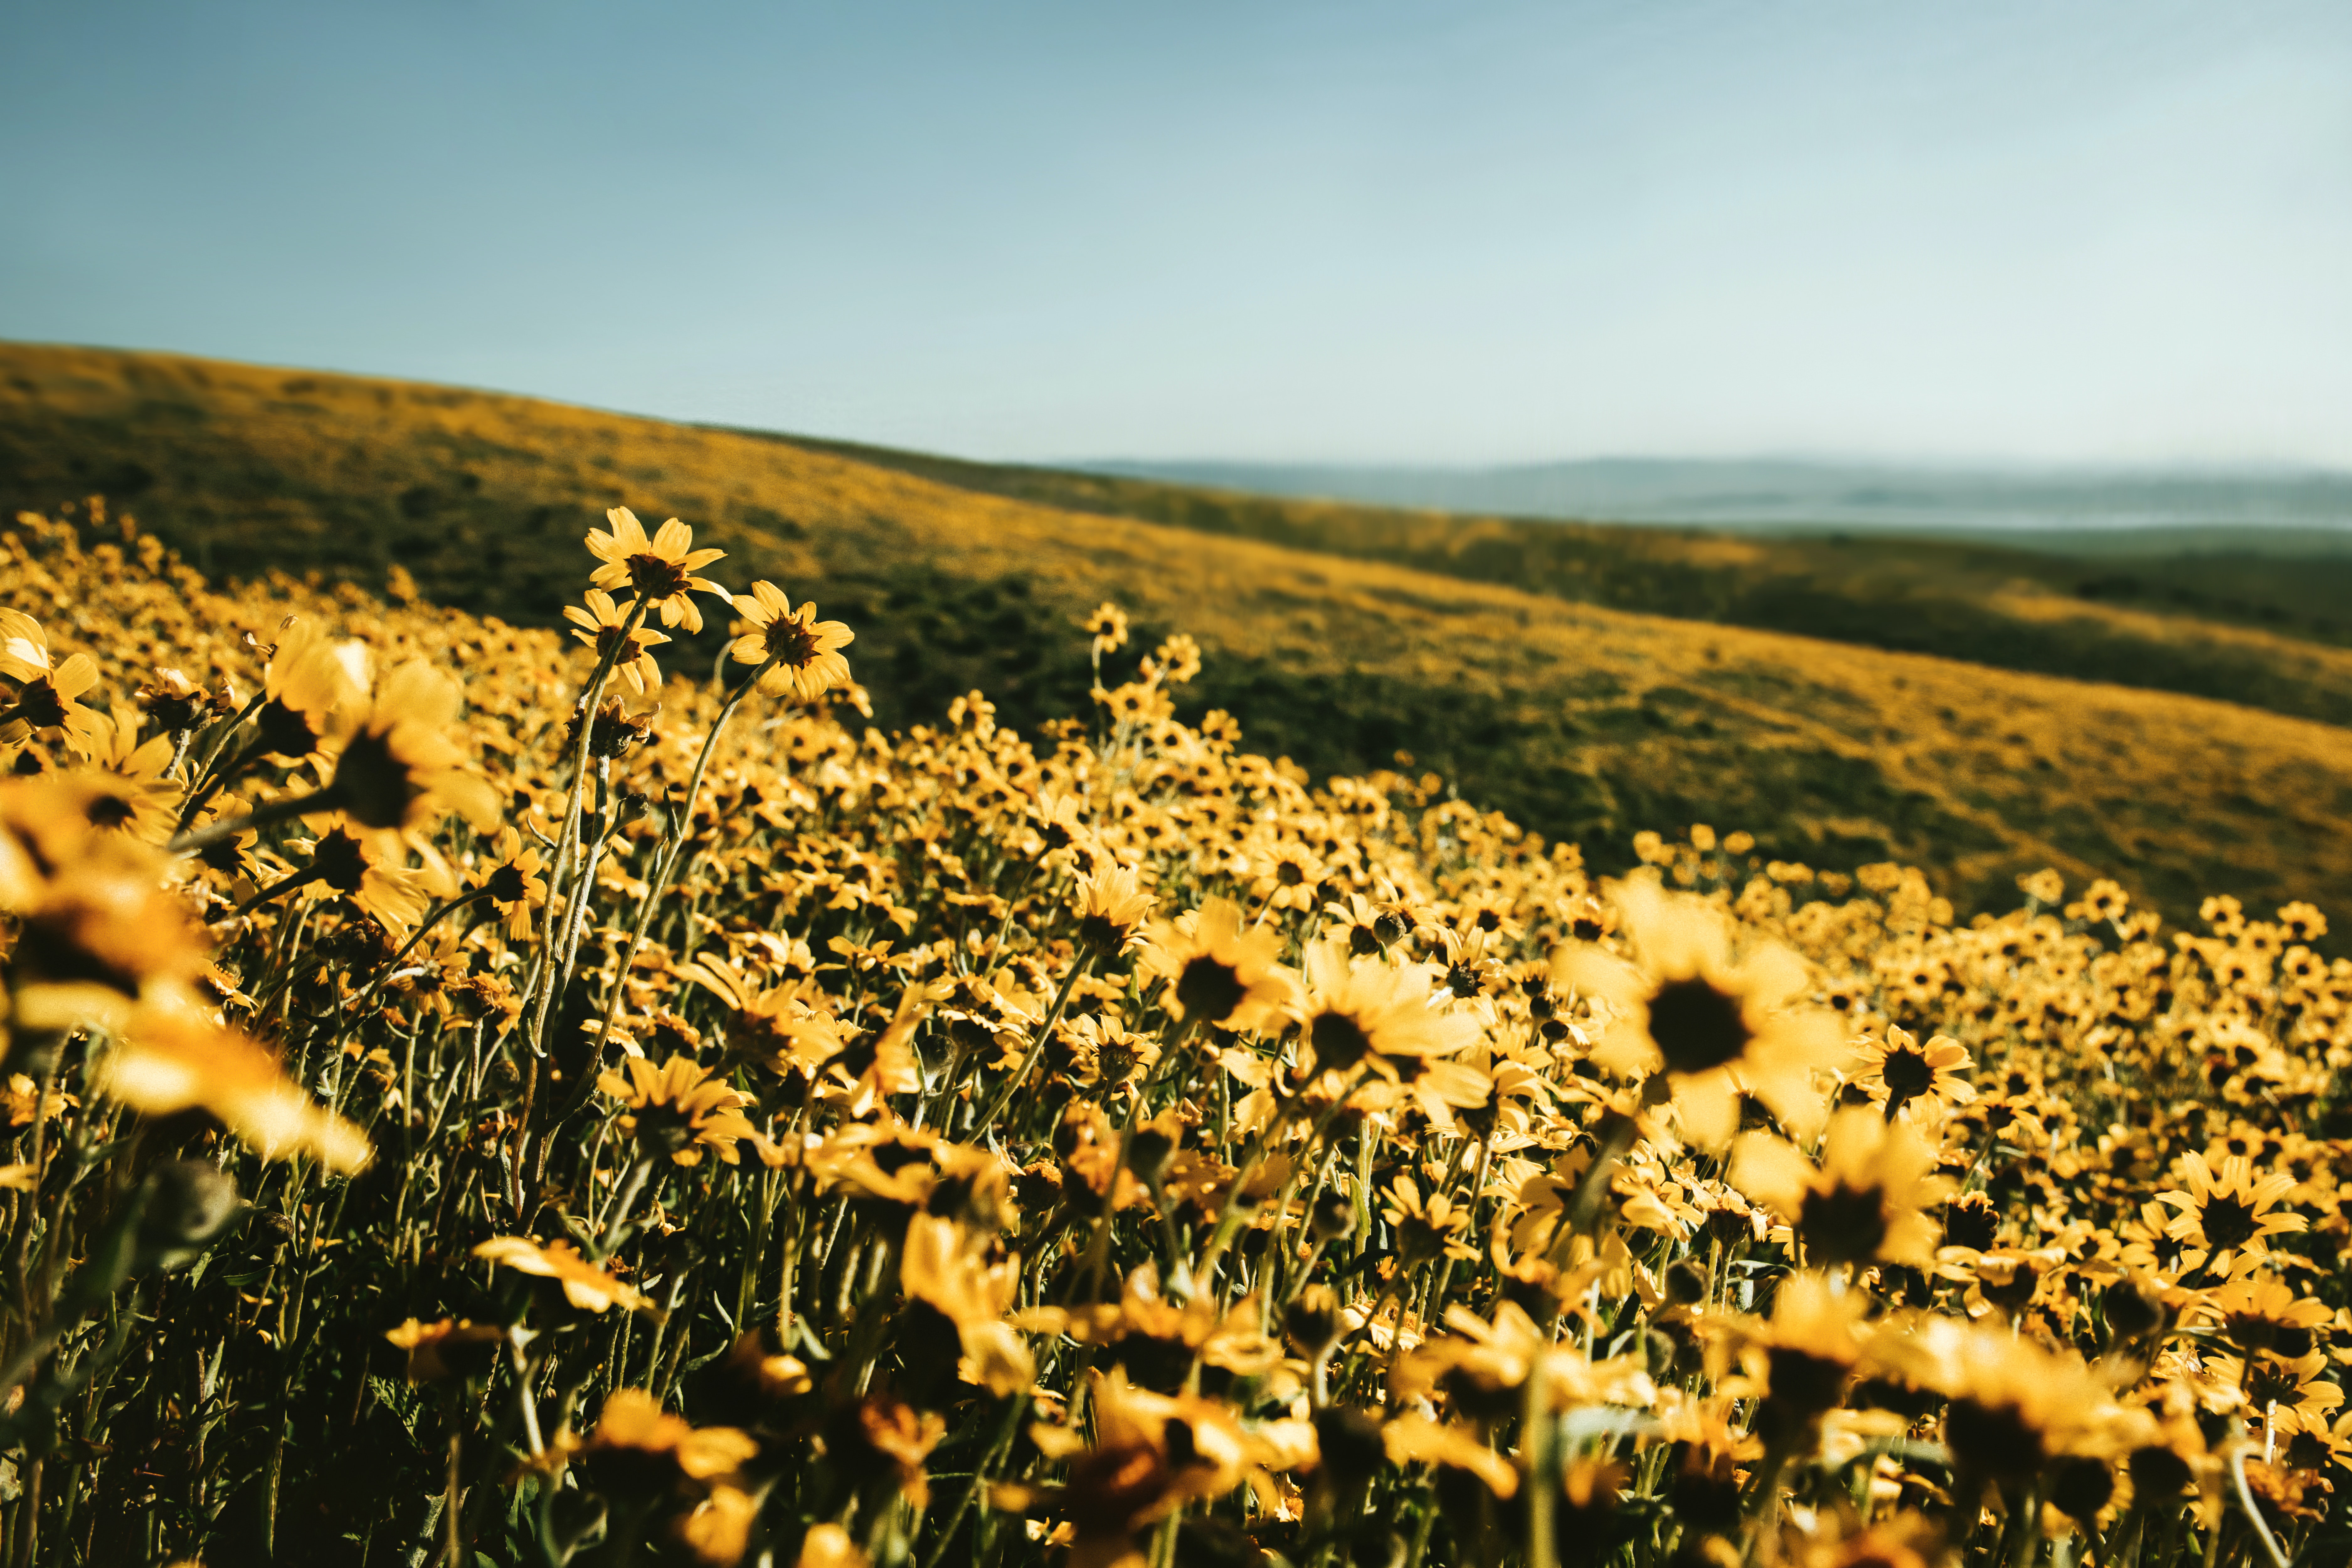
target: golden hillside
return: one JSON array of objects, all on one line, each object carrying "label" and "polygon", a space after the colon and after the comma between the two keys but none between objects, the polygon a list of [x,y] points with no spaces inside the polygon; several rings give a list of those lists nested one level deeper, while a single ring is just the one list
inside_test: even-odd
[{"label": "golden hillside", "polygon": [[[13,347],[0,363],[0,501],[43,506],[79,491],[107,491],[200,564],[224,574],[282,564],[378,581],[397,563],[434,598],[515,618],[548,619],[579,575],[579,540],[608,504],[683,518],[733,555],[736,576],[772,575],[859,626],[858,670],[886,722],[922,713],[967,686],[984,686],[1014,723],[1072,709],[1087,679],[1067,621],[1106,596],[1128,605],[1146,634],[1190,630],[1210,655],[1194,705],[1234,710],[1255,746],[1286,752],[1318,773],[1384,763],[1398,749],[1541,832],[1580,839],[1597,866],[1624,865],[1634,829],[1696,819],[1756,831],[1764,852],[1834,868],[1895,857],[1930,868],[1963,906],[2012,899],[2011,878],[2049,863],[2076,878],[2110,871],[2178,918],[2202,890],[2352,908],[2352,849],[2342,836],[2352,738],[2333,726],[2211,701],[1599,607],[1482,582],[1000,497],[789,442],[455,389],[96,351]],[[2315,680],[2352,682],[2336,650],[2295,643]],[[2213,628],[2264,658],[2286,648],[2273,634]]]}]

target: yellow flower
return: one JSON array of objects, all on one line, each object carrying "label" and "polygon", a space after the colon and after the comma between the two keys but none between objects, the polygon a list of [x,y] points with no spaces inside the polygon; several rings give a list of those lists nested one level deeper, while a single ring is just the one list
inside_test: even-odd
[{"label": "yellow flower", "polygon": [[760,690],[772,695],[788,694],[810,701],[850,679],[849,665],[837,650],[852,643],[856,634],[842,622],[815,620],[815,605],[805,602],[795,612],[782,591],[764,580],[754,584],[750,595],[736,599],[735,608],[751,630],[730,644],[730,656],[738,663],[767,667],[760,678]]},{"label": "yellow flower", "polygon": [[871,1559],[841,1526],[828,1521],[813,1527],[803,1540],[795,1568],[870,1568]]},{"label": "yellow flower", "polygon": [[1884,1039],[1864,1044],[1854,1065],[1853,1080],[1891,1121],[1915,1101],[1936,1100],[1950,1106],[1973,1101],[1977,1091],[1963,1075],[1974,1064],[1969,1053],[1949,1036],[1935,1035],[1922,1046],[1909,1031],[1890,1025]]},{"label": "yellow flower", "polygon": [[608,1460],[615,1468],[648,1463],[656,1470],[667,1469],[689,1480],[707,1481],[731,1475],[759,1452],[759,1443],[744,1432],[722,1426],[698,1428],[679,1416],[665,1412],[651,1394],[630,1386],[613,1391],[583,1452],[592,1470]]},{"label": "yellow flower", "polygon": [[634,513],[625,507],[607,510],[611,531],[593,531],[586,540],[587,548],[604,563],[592,575],[593,585],[608,590],[627,587],[636,600],[659,612],[664,625],[698,634],[704,626],[699,609],[689,595],[696,591],[708,593],[730,605],[732,597],[717,584],[692,574],[726,554],[717,549],[692,550],[692,530],[674,517],[665,521],[650,541]]},{"label": "yellow flower", "polygon": [[1405,1414],[1388,1422],[1381,1429],[1384,1452],[1392,1464],[1433,1463],[1465,1471],[1477,1478],[1497,1500],[1507,1500],[1516,1495],[1520,1479],[1517,1468],[1481,1439],[1474,1428],[1439,1422],[1420,1415]]},{"label": "yellow flower", "polygon": [[388,848],[380,836],[355,834],[339,825],[317,840],[289,840],[289,847],[310,854],[310,865],[295,878],[303,887],[305,899],[342,898],[393,933],[405,935],[424,915],[428,905],[425,883],[438,879],[407,869],[396,834]]},{"label": "yellow flower", "polygon": [[25,1030],[60,1031],[87,1024],[119,1029],[141,999],[180,996],[204,973],[208,951],[198,931],[162,886],[164,867],[156,852],[125,835],[96,831],[89,815],[94,791],[87,783],[53,775],[0,783],[0,910],[15,917],[20,927],[6,960],[11,1024]]},{"label": "yellow flower", "polygon": [[278,640],[270,647],[264,679],[265,704],[257,716],[255,752],[299,759],[318,752],[322,743],[350,731],[356,707],[368,694],[369,675],[365,646],[357,642],[331,645],[318,621],[290,616],[279,626]]},{"label": "yellow flower", "polygon": [[1113,865],[1078,879],[1078,933],[1081,943],[1097,953],[1110,957],[1123,952],[1156,902],[1155,896],[1139,889],[1136,873],[1127,867]]},{"label": "yellow flower", "polygon": [[328,794],[351,819],[373,836],[420,851],[446,881],[446,872],[436,849],[415,830],[454,811],[483,831],[499,824],[502,802],[497,790],[472,770],[467,754],[444,733],[457,720],[462,700],[455,681],[419,660],[394,670],[339,754]]},{"label": "yellow flower", "polygon": [[14,700],[0,709],[0,742],[16,742],[35,731],[63,728],[84,710],[77,700],[97,683],[97,664],[86,654],[75,653],[60,664],[53,662],[43,627],[31,616],[16,610],[0,608],[0,673],[19,684]]},{"label": "yellow flower", "polygon": [[1835,1113],[1829,1123],[1818,1170],[1801,1152],[1768,1132],[1749,1132],[1738,1140],[1728,1178],[1745,1193],[1769,1204],[1793,1223],[1811,1263],[1822,1268],[1883,1260],[1926,1268],[1934,1262],[1939,1226],[1923,1211],[1941,1201],[1950,1184],[1933,1174],[1937,1153],[1907,1125],[1891,1123],[1866,1107],[1845,1107]]},{"label": "yellow flower", "polygon": [[824,1064],[844,1052],[846,1043],[838,1022],[823,1005],[823,996],[805,977],[765,989],[741,968],[708,956],[678,965],[677,974],[714,994],[732,1010],[725,1029],[728,1049],[740,1058],[755,1061],[780,1074],[794,1072],[814,1079]]},{"label": "yellow flower", "polygon": [[467,1320],[443,1320],[428,1325],[413,1317],[385,1334],[386,1341],[408,1352],[405,1374],[411,1383],[438,1382],[460,1376],[478,1375],[488,1370],[490,1347],[505,1342],[506,1332],[494,1325],[477,1325]]},{"label": "yellow flower", "polygon": [[[1367,1059],[1396,1058],[1412,1066],[1460,1053],[1477,1042],[1481,1029],[1475,1016],[1442,1007],[1444,996],[1433,988],[1431,973],[1423,967],[1392,965],[1375,959],[1353,959],[1341,942],[1325,942],[1310,946],[1304,960],[1310,990],[1292,1005],[1318,1070],[1349,1071]],[[1482,1103],[1483,1093],[1468,1103]]]},{"label": "yellow flower", "polygon": [[1018,1331],[1003,1321],[1018,1294],[1020,1279],[1017,1258],[992,1264],[984,1258],[985,1239],[950,1220],[918,1213],[909,1218],[900,1255],[900,1286],[910,1300],[925,1302],[954,1326],[964,1351],[957,1371],[965,1383],[983,1386],[1000,1397],[1028,1392],[1035,1382],[1035,1361]]},{"label": "yellow flower", "polygon": [[1793,1439],[1840,1403],[1865,1349],[1864,1324],[1872,1304],[1869,1295],[1859,1289],[1841,1290],[1825,1275],[1809,1272],[1791,1275],[1780,1282],[1769,1320],[1737,1319],[1729,1326],[1742,1343],[1742,1358],[1773,1411],[1766,1425],[1780,1424],[1766,1435],[1768,1441]]},{"label": "yellow flower", "polygon": [[748,1549],[751,1528],[758,1514],[758,1501],[735,1485],[714,1484],[689,1513],[677,1522],[674,1532],[697,1561],[714,1568],[729,1568],[740,1562]]},{"label": "yellow flower", "polygon": [[1127,643],[1129,635],[1128,619],[1123,610],[1114,603],[1106,600],[1089,616],[1080,623],[1080,629],[1091,636],[1093,657],[1098,660],[1103,654],[1114,651]]},{"label": "yellow flower", "polygon": [[2310,1352],[2316,1332],[2333,1322],[2333,1314],[2324,1302],[2300,1296],[2277,1279],[2249,1278],[2228,1282],[2204,1296],[2196,1306],[2199,1318],[2212,1324],[2231,1344],[2248,1352],[2273,1352],[2294,1360]]},{"label": "yellow flower", "polygon": [[2287,1172],[2257,1177],[2245,1156],[2227,1156],[2217,1173],[2200,1152],[2191,1151],[2181,1157],[2186,1187],[2158,1193],[2157,1201],[2177,1210],[2165,1233],[2185,1245],[2181,1269],[2191,1274],[2209,1268],[2243,1274],[2269,1251],[2269,1237],[2304,1232],[2307,1225],[2303,1215],[2278,1206],[2296,1184]]},{"label": "yellow flower", "polygon": [[76,747],[103,772],[77,775],[92,793],[86,811],[93,826],[120,829],[144,842],[160,845],[171,837],[176,824],[182,789],[163,775],[173,761],[175,748],[171,735],[160,734],[141,745],[137,738],[142,721],[138,710],[117,703],[105,714],[85,707],[68,721],[68,732]]},{"label": "yellow flower", "polygon": [[1270,909],[1299,910],[1312,910],[1319,900],[1316,896],[1325,870],[1315,857],[1302,843],[1283,841],[1263,847],[1251,859],[1249,896],[1264,900]]},{"label": "yellow flower", "polygon": [[689,1058],[676,1056],[657,1068],[643,1057],[624,1059],[625,1073],[607,1070],[598,1078],[598,1087],[630,1109],[617,1120],[623,1132],[635,1136],[649,1155],[666,1155],[681,1167],[699,1163],[703,1144],[716,1149],[726,1164],[739,1163],[738,1141],[756,1137],[758,1131],[740,1112],[751,1101]]},{"label": "yellow flower", "polygon": [[1139,1533],[1178,1510],[1229,1492],[1275,1455],[1247,1430],[1229,1405],[1196,1396],[1168,1396],[1136,1388],[1115,1368],[1108,1376],[1096,1373],[1091,1384],[1094,1439],[1090,1446],[1066,1427],[1033,1426],[1032,1437],[1049,1458],[1069,1460],[1066,1483],[1051,1493],[1015,1485],[997,1487],[992,1499],[1001,1510],[1062,1514],[1074,1528],[1066,1568],[1108,1568],[1140,1561],[1134,1545]]},{"label": "yellow flower", "polygon": [[661,674],[648,648],[671,641],[666,634],[643,626],[630,626],[631,612],[617,605],[611,595],[600,589],[590,589],[584,596],[585,608],[567,605],[563,616],[575,626],[574,637],[595,651],[600,661],[610,656],[614,672],[625,678],[639,696],[660,689]]},{"label": "yellow flower", "polygon": [[615,1305],[633,1310],[649,1310],[654,1304],[640,1292],[583,1258],[572,1242],[559,1240],[543,1247],[524,1237],[504,1237],[488,1239],[474,1247],[471,1256],[514,1268],[519,1273],[557,1280],[571,1305],[598,1315]]},{"label": "yellow flower", "polygon": [[1478,1255],[1461,1239],[1470,1222],[1467,1212],[1455,1206],[1444,1194],[1433,1194],[1424,1200],[1410,1176],[1399,1176],[1391,1185],[1381,1215],[1393,1230],[1400,1259],[1407,1268],[1416,1268],[1445,1258],[1472,1262]]},{"label": "yellow flower", "polygon": [[479,889],[506,912],[506,933],[512,942],[528,941],[533,930],[533,911],[544,905],[548,891],[541,856],[536,847],[525,847],[520,832],[510,824],[501,828],[495,853],[495,864],[480,878]]},{"label": "yellow flower", "polygon": [[1741,944],[1723,914],[1696,899],[1669,894],[1649,875],[1617,884],[1613,894],[1639,963],[1635,968],[1590,945],[1570,944],[1553,954],[1554,980],[1607,1002],[1610,1015],[1591,1056],[1594,1063],[1623,1075],[1666,1073],[1685,1129],[1702,1145],[1720,1148],[1738,1130],[1739,1090],[1754,1093],[1791,1130],[1803,1132],[1820,1125],[1826,1105],[1812,1081],[1814,1071],[1835,1062],[1846,1049],[1833,1014],[1797,1004],[1810,984],[1802,960],[1777,942],[1752,938]]},{"label": "yellow flower", "polygon": [[1165,978],[1160,1005],[1176,1020],[1245,1032],[1262,1027],[1288,1005],[1296,994],[1297,979],[1276,961],[1282,944],[1279,932],[1264,927],[1244,928],[1241,909],[1227,899],[1211,898],[1197,910],[1172,921],[1154,921],[1140,966],[1144,973]]},{"label": "yellow flower", "polygon": [[54,1121],[69,1108],[78,1108],[81,1102],[78,1097],[53,1087],[44,1094],[39,1084],[28,1074],[12,1072],[0,1086],[0,1112],[5,1112],[8,1129],[25,1127],[37,1119],[47,1121]]},{"label": "yellow flower", "polygon": [[311,1155],[333,1171],[348,1173],[362,1169],[373,1156],[369,1142],[360,1129],[319,1103],[287,1076],[275,1057],[247,1037],[204,1019],[190,1002],[143,1005],[126,1023],[122,1037],[106,1058],[98,1081],[110,1097],[149,1116],[166,1116],[194,1108],[208,1111],[267,1160]]},{"label": "yellow flower", "polygon": [[1872,1354],[1906,1380],[1948,1398],[1944,1436],[1963,1471],[1979,1480],[2029,1480],[2065,1455],[2111,1459],[2153,1436],[2153,1423],[2144,1412],[2119,1407],[2101,1379],[2072,1351],[2053,1352],[2008,1329],[1934,1317],[1912,1326],[1891,1323],[1873,1341]]}]

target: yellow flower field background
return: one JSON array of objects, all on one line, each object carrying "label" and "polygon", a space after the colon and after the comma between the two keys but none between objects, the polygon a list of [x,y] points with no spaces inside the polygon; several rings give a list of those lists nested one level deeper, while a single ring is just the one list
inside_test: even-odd
[{"label": "yellow flower field background", "polygon": [[[1023,730],[1085,707],[1088,676],[1061,630],[1106,596],[1118,598],[1152,638],[1183,630],[1213,654],[1183,713],[1234,712],[1267,755],[1289,755],[1317,778],[1389,765],[1402,750],[1477,804],[1584,847],[1597,868],[1623,870],[1635,831],[1693,819],[1742,822],[1773,855],[1843,870],[1885,858],[1924,867],[1964,911],[2000,907],[2018,876],[2052,864],[2077,879],[2109,874],[2179,921],[2209,893],[2347,907],[2352,897],[2342,724],[2352,720],[2352,649],[2325,608],[2352,591],[2344,563],[2184,560],[2168,568],[2206,609],[2164,614],[2152,566],[2141,601],[2094,602],[2063,590],[2090,566],[1951,546],[1815,543],[1442,518],[835,449],[455,389],[103,351],[0,346],[0,466],[15,504],[42,508],[103,492],[207,571],[317,570],[376,592],[400,563],[432,602],[544,626],[577,601],[576,542],[614,503],[688,521],[745,574],[800,585],[860,627],[860,670],[886,726],[936,720],[954,696],[978,686]],[[2132,687],[2035,677],[2084,672]]]},{"label": "yellow flower field background", "polygon": [[[2332,955],[2340,731],[2252,708],[1615,610],[1378,562],[1041,506],[781,443],[456,394],[177,365],[142,415],[140,360],[76,395],[128,419],[240,419],[241,484],[300,497],[363,490],[370,440],[305,445],[305,397],[368,405],[493,498],[545,487],[496,539],[389,493],[431,546],[406,563],[318,510],[181,521],[177,550],[94,494],[0,523],[0,1560],[16,1563],[1504,1565],[2271,1563],[2341,1561],[2352,1466],[2345,1070],[2352,1062],[2352,962]],[[1496,807],[1517,798],[1609,827],[1585,847]],[[148,468],[83,477],[184,502],[161,450]],[[1260,731],[1381,760],[1334,773]],[[662,486],[709,506],[625,507]]]}]

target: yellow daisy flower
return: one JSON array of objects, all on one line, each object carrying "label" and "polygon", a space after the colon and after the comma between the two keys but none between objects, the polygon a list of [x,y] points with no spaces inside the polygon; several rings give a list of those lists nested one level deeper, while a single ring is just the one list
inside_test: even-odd
[{"label": "yellow daisy flower", "polygon": [[625,588],[650,610],[658,610],[664,625],[698,634],[703,626],[701,613],[690,595],[695,592],[708,593],[730,605],[732,596],[717,584],[693,574],[726,554],[716,549],[693,550],[691,529],[674,517],[665,521],[650,540],[629,508],[613,508],[606,513],[612,531],[593,530],[584,542],[603,563],[590,577],[593,586],[608,590]]}]

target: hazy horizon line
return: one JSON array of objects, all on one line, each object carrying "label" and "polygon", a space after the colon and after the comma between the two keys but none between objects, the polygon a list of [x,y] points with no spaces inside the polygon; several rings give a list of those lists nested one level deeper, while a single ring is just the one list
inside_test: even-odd
[{"label": "hazy horizon line", "polygon": [[250,369],[429,385],[495,397],[510,397],[690,426],[869,447],[987,465],[1116,473],[1121,469],[1210,468],[1466,476],[1612,464],[1740,465],[1858,468],[1917,474],[2166,477],[2321,477],[2352,479],[2352,466],[2305,458],[2156,458],[1894,455],[1851,451],[1763,448],[1685,452],[1621,450],[1549,457],[1474,460],[1185,456],[978,456],[942,446],[915,446],[887,439],[648,410],[520,388],[318,363],[289,363],[122,342],[8,338],[0,342],[25,347],[108,353],[236,364]]}]

